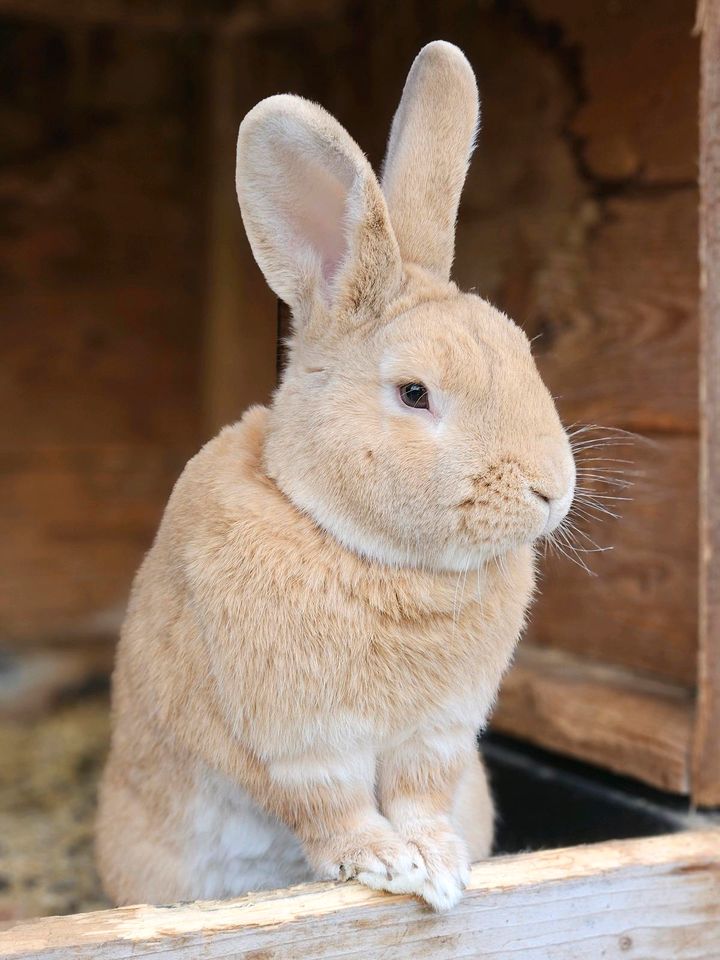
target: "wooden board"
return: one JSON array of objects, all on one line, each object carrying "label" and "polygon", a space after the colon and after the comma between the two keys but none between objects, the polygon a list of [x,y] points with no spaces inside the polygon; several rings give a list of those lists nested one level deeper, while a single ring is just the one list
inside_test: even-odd
[{"label": "wooden board", "polygon": [[132,957],[243,958],[255,960],[302,960],[389,957],[398,960],[481,958],[485,960],[607,960],[632,956],[662,960],[717,960],[719,947],[720,832],[707,831],[570,848],[498,859],[475,865],[463,902],[448,914],[435,915],[410,898],[378,894],[355,884],[315,884],[223,902],[205,902],[161,908],[144,906],[26,922],[0,934],[0,956],[5,960],[83,960],[119,960]]},{"label": "wooden board", "polygon": [[691,696],[681,687],[654,681],[618,668],[598,665],[564,653],[522,643],[514,665],[502,685],[498,704],[492,718],[492,729],[518,737],[548,749],[587,761],[674,792],[687,793],[690,786],[689,771],[694,703]]},{"label": "wooden board", "polygon": [[632,180],[653,184],[696,181],[697,38],[693,36],[694,0],[639,0],[633,3],[609,3],[605,0],[530,0],[528,6],[539,20],[560,30],[562,46],[582,72],[584,94],[570,125],[586,168],[596,178],[617,183]]},{"label": "wooden board", "polygon": [[[539,365],[566,422],[592,423],[627,429],[649,440],[591,449],[577,458],[608,456],[610,462],[587,461],[587,465],[628,470],[632,502],[600,501],[621,515],[619,522],[605,516],[600,523],[577,522],[596,543],[613,548],[611,552],[586,556],[595,578],[564,560],[549,563],[531,625],[532,640],[691,686],[695,684],[697,636],[697,501],[695,495],[698,469],[696,191],[686,189],[607,201],[581,242],[556,251],[529,307],[528,332],[543,334],[536,345]],[[624,491],[595,485],[599,493],[623,495]],[[613,464],[613,457],[630,462]]]},{"label": "wooden board", "polygon": [[702,418],[701,422],[700,543],[700,643],[698,659],[698,698],[693,777],[693,797],[699,804],[720,805],[720,745],[717,738],[720,727],[720,3],[716,0],[704,0],[699,10],[699,23],[703,34],[702,57],[701,146],[701,221],[700,250],[702,269],[702,313],[701,372]]},{"label": "wooden board", "polygon": [[631,502],[599,501],[620,514],[619,520],[606,515],[593,522],[578,514],[574,519],[591,541],[578,534],[576,542],[588,548],[593,541],[609,551],[579,555],[594,575],[562,555],[554,555],[550,548],[540,565],[539,592],[531,612],[528,638],[536,643],[561,649],[579,656],[678,683],[692,691],[695,682],[697,635],[697,438],[679,435],[658,435],[651,446],[642,443],[614,449],[618,458],[631,458],[634,486],[627,491],[610,489],[604,492],[632,496]]}]

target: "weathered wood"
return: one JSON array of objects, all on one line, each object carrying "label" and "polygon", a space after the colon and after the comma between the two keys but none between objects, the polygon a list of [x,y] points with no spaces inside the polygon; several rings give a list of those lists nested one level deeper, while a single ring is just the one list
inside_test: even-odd
[{"label": "weathered wood", "polygon": [[130,957],[243,957],[255,960],[303,960],[391,956],[396,960],[482,958],[486,960],[543,960],[648,957],[658,960],[717,960],[718,952],[718,889],[720,882],[720,832],[706,831],[556,850],[486,861],[475,866],[463,902],[447,915],[434,915],[411,898],[377,894],[354,883],[310,885],[223,902],[207,902],[161,908],[142,906],[22,923],[0,935],[0,955],[6,960],[83,960],[123,960]]},{"label": "weathered wood", "polygon": [[[592,549],[592,541],[611,550],[581,554],[580,558],[596,575],[592,576],[580,565],[549,549],[541,564],[539,594],[532,609],[528,635],[533,643],[550,646],[593,660],[668,680],[693,690],[695,682],[697,635],[697,502],[696,497],[698,440],[694,436],[655,435],[653,445],[639,442],[605,450],[608,456],[634,461],[627,467],[634,484],[629,490],[595,487],[602,494],[631,496],[631,502],[599,500],[600,505],[620,514],[620,520],[600,513],[601,519],[591,521],[577,512],[573,521],[584,533],[574,537],[578,547]],[[602,449],[588,451],[588,456],[601,456]]]},{"label": "weathered wood", "polygon": [[[612,546],[612,552],[584,557],[598,575],[593,578],[564,558],[548,561],[531,625],[532,640],[694,687],[697,640],[697,501],[694,495],[698,467],[697,330],[696,190],[683,189],[608,200],[587,222],[584,233],[552,255],[527,311],[528,334],[542,334],[536,345],[539,365],[566,421],[623,427],[652,439],[653,444],[637,442],[594,448],[577,459],[606,457],[608,461],[589,460],[585,467],[626,471],[635,485],[627,492],[633,502],[598,501],[621,515],[619,522],[603,514],[601,522],[588,522],[580,514],[575,520],[591,539],[576,538],[579,547]],[[582,480],[603,495],[623,495],[625,491]],[[619,465],[612,458],[630,461]]]},{"label": "weathered wood", "polygon": [[698,338],[697,189],[690,187],[607,199],[601,207],[588,207],[588,219],[572,243],[549,254],[547,272],[539,281],[525,320],[529,336],[541,334],[534,348],[548,385],[560,398],[561,411],[572,421],[623,426],[642,434],[673,433],[698,434]]},{"label": "weathered wood", "polygon": [[694,0],[656,0],[626,4],[609,3],[604,0],[529,0],[528,6],[541,21],[551,23],[562,31],[562,43],[572,50],[583,77],[583,98],[569,124],[589,173],[600,179],[623,183],[631,179],[652,184],[684,182],[691,183],[696,179],[697,40],[692,35]]},{"label": "weathered wood", "polygon": [[642,780],[662,789],[686,794],[689,789],[689,768],[693,715],[692,696],[681,687],[654,681],[618,668],[599,665],[550,649],[537,648],[524,643],[501,689],[499,701],[492,719],[492,728],[566,755],[576,757]]},{"label": "weathered wood", "polygon": [[700,353],[701,375],[700,567],[700,620],[697,689],[697,705],[693,773],[693,798],[698,804],[720,805],[720,599],[720,1],[704,0],[700,8],[699,25],[702,31],[701,150],[700,184],[701,202],[700,256],[701,260],[701,338]]}]

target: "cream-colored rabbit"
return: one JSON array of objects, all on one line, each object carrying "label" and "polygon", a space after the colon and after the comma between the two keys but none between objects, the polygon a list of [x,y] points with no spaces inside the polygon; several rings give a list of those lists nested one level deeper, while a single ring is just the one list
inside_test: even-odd
[{"label": "cream-colored rabbit", "polygon": [[569,443],[521,329],[479,297],[462,293],[450,282],[456,212],[477,126],[477,89],[471,68],[457,47],[436,41],[423,49],[412,67],[391,134],[381,187],[358,145],[323,108],[294,96],[273,96],[254,107],[240,127],[236,181],[244,223],[258,263],[275,293],[291,306],[294,324],[287,371],[269,409],[255,408],[209,443],[187,466],[171,497],[157,537],[137,576],[116,659],[112,749],[101,788],[97,848],[101,875],[110,897],[121,903],[229,896],[310,878],[356,878],[373,888],[418,894],[437,910],[450,907],[461,897],[470,859],[489,854],[493,809],[475,745],[518,637],[533,589],[533,543],[563,520],[573,496],[575,473]]}]

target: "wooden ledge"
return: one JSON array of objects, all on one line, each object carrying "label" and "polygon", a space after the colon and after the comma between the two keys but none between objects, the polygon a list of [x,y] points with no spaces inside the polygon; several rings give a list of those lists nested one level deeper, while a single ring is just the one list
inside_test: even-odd
[{"label": "wooden ledge", "polygon": [[492,729],[638,779],[664,790],[685,794],[689,793],[694,709],[694,698],[688,689],[639,675],[623,669],[599,664],[553,649],[524,644],[519,649],[516,661],[502,685],[498,705],[492,718]]},{"label": "wooden ledge", "polygon": [[482,956],[486,960],[546,960],[550,958],[651,957],[655,960],[717,960],[720,948],[720,829],[562,849],[495,859],[475,865],[465,899],[451,912],[437,916],[410,897],[395,897],[368,890],[356,884],[314,884],[222,902],[212,901],[164,907],[135,906],[100,912],[26,921],[0,934],[0,956],[5,960],[36,958],[44,960],[117,960],[142,957],[231,958],[294,960],[391,957],[395,960],[418,960],[421,956],[449,960]]}]

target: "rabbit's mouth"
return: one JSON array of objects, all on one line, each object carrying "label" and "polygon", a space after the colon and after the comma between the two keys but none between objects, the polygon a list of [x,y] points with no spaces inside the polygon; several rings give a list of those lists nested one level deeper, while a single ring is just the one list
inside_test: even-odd
[{"label": "rabbit's mouth", "polygon": [[504,457],[482,472],[470,478],[470,493],[458,503],[460,515],[460,528],[463,535],[474,541],[506,549],[550,535],[560,525],[567,515],[573,500],[575,483],[574,474],[567,481],[550,476],[535,476],[530,481],[531,471],[525,468],[514,457]]}]

